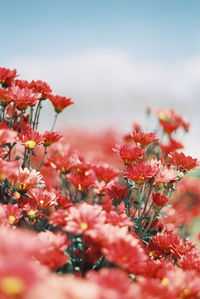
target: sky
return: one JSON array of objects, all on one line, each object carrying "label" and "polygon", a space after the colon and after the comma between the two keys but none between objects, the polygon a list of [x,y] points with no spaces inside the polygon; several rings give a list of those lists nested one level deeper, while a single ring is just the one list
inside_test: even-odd
[{"label": "sky", "polygon": [[1,17],[0,21],[1,25],[1,39],[3,42],[0,48],[1,56],[6,59],[14,56],[63,55],[67,53],[76,53],[92,48],[107,48],[116,49],[130,53],[137,59],[159,60],[171,63],[192,56],[198,55],[200,51],[200,41],[199,37],[200,29],[200,1],[196,0],[103,0],[56,0],[11,0],[9,1],[1,0]]},{"label": "sky", "polygon": [[[16,68],[24,79],[41,79],[48,82],[56,93],[72,97],[75,103],[60,120],[60,125],[65,119],[72,124],[97,125],[114,125],[122,129],[129,128],[133,119],[141,120],[143,116],[143,110],[146,105],[171,107],[188,116],[193,125],[192,142],[199,140],[200,82],[200,0],[89,0],[12,0],[6,1],[0,0],[1,13],[0,24],[1,31],[0,46],[0,65],[12,68]],[[50,117],[44,115],[42,125],[48,124]]]}]

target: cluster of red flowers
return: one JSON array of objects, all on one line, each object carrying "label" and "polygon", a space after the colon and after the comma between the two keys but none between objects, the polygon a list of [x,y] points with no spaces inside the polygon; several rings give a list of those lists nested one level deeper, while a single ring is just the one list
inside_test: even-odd
[{"label": "cluster of red flowers", "polygon": [[73,104],[72,99],[57,95],[53,95],[50,87],[47,83],[40,80],[30,82],[17,79],[17,71],[0,67],[0,228],[0,298],[33,299],[58,298],[77,299],[186,298],[200,298],[200,254],[196,246],[187,238],[190,233],[190,225],[200,213],[199,207],[200,199],[199,179],[185,176],[189,171],[199,166],[198,160],[177,151],[183,148],[182,144],[176,140],[175,134],[178,129],[189,130],[189,124],[176,111],[168,109],[157,109],[155,113],[165,139],[160,141],[159,133],[145,132],[135,122],[132,132],[124,137],[111,131],[94,136],[80,132],[71,131],[62,135],[54,131],[38,132],[38,126],[42,101],[48,100],[52,102],[55,112],[54,128],[57,116],[65,108]]}]

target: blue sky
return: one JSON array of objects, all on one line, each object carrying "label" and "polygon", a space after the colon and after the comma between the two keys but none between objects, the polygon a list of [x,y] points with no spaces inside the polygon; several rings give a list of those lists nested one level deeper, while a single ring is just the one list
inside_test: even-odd
[{"label": "blue sky", "polygon": [[1,42],[0,53],[1,59],[9,59],[16,56],[30,56],[47,55],[51,56],[68,54],[69,53],[77,53],[89,49],[101,48],[118,49],[126,52],[138,59],[143,60],[160,60],[164,62],[171,63],[200,53],[200,1],[196,0],[69,0],[9,0],[11,1],[0,0],[1,12],[0,24],[1,32]]}]

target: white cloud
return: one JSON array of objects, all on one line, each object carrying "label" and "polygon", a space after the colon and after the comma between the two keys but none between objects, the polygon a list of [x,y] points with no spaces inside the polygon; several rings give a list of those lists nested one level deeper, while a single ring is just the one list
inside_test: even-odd
[{"label": "white cloud", "polygon": [[[194,57],[180,63],[167,65],[157,61],[137,61],[129,55],[120,51],[109,49],[93,49],[81,53],[73,54],[68,54],[63,57],[18,57],[6,62],[7,66],[11,68],[16,67],[22,78],[29,80],[36,79],[41,79],[49,83],[53,88],[55,92],[67,96],[71,96],[77,104],[74,105],[73,112],[68,112],[68,119],[71,121],[90,124],[101,122],[117,121],[118,125],[124,128],[129,126],[133,117],[141,118],[145,104],[156,106],[170,106],[176,108],[182,113],[188,114],[190,119],[197,116],[199,106],[200,88],[200,57]],[[198,122],[196,119],[196,127],[198,127]]]}]

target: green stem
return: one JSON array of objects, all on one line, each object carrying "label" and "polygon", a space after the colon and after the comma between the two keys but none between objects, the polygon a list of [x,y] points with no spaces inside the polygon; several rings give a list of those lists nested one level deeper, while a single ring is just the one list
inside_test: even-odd
[{"label": "green stem", "polygon": [[42,160],[38,169],[38,172],[40,170],[44,163],[44,159],[47,153],[47,147],[45,147],[45,150],[43,155]]},{"label": "green stem", "polygon": [[35,114],[33,124],[33,129],[35,129],[37,120],[37,116],[39,112],[41,103],[41,100],[38,101],[40,102],[38,102]]},{"label": "green stem", "polygon": [[26,146],[24,149],[24,158],[22,166],[23,170],[26,166],[26,159],[27,159]]},{"label": "green stem", "polygon": [[146,210],[149,200],[153,187],[152,182],[149,187],[149,191],[145,202],[145,206],[144,207],[142,216],[145,214]]},{"label": "green stem", "polygon": [[22,118],[24,112],[25,111],[21,110],[20,117],[18,124],[18,131],[19,131]]},{"label": "green stem", "polygon": [[58,114],[57,112],[56,112],[53,124],[51,130],[52,131],[53,131],[57,120]]}]

